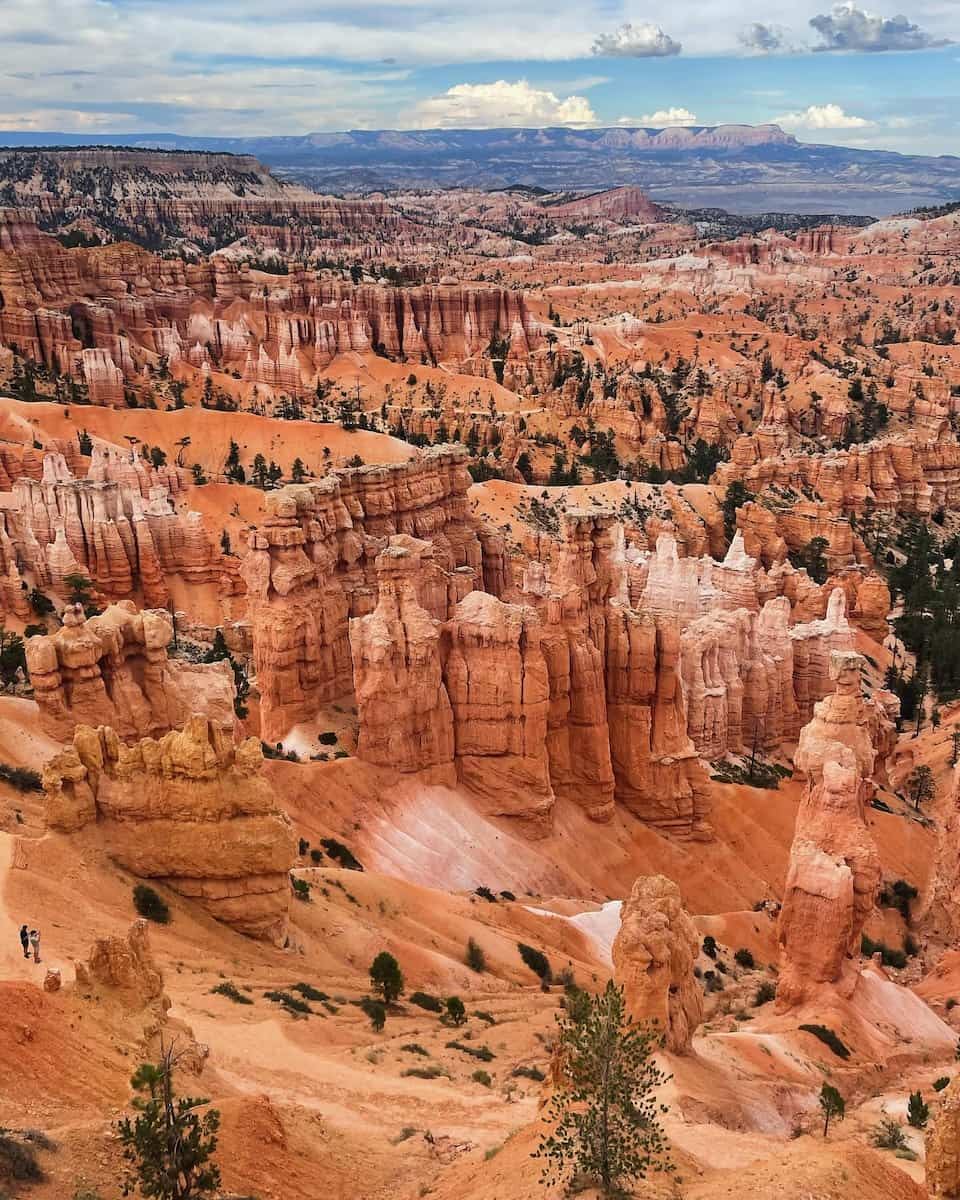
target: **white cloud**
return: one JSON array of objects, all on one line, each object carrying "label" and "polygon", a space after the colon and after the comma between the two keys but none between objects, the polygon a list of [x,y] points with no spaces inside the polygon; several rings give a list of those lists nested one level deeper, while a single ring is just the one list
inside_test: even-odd
[{"label": "white cloud", "polygon": [[661,27],[650,23],[641,23],[635,26],[626,22],[611,34],[602,34],[596,37],[592,47],[592,54],[609,57],[668,57],[680,54],[683,45],[665,33]]},{"label": "white cloud", "polygon": [[935,37],[901,14],[886,18],[859,8],[853,3],[834,4],[831,13],[818,15],[810,20],[809,25],[818,32],[822,40],[814,49],[820,51],[856,51],[871,52],[919,50],[951,44],[949,39]]},{"label": "white cloud", "polygon": [[593,125],[598,121],[587,99],[576,94],[561,99],[555,92],[533,87],[526,79],[513,82],[501,80],[487,84],[457,84],[442,95],[426,99],[416,105],[412,115],[416,126],[422,128],[436,127],[491,128],[507,126]]},{"label": "white cloud", "polygon": [[671,107],[667,109],[660,109],[651,113],[643,114],[638,117],[620,117],[617,122],[618,125],[656,128],[686,126],[694,126],[697,122],[696,114],[684,107]]},{"label": "white cloud", "polygon": [[875,123],[860,117],[847,114],[841,106],[831,103],[820,105],[812,105],[803,111],[786,113],[775,119],[777,123],[787,128],[817,130],[848,129],[870,128]]},{"label": "white cloud", "polygon": [[753,22],[738,33],[738,41],[746,49],[757,54],[771,54],[786,48],[785,35],[783,30],[779,27],[758,22]]}]

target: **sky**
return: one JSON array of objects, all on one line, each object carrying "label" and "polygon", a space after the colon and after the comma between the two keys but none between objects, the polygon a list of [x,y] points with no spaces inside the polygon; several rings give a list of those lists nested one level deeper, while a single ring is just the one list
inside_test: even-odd
[{"label": "sky", "polygon": [[0,130],[248,136],[354,129],[451,127],[778,124],[801,140],[927,154],[960,154],[960,0],[875,0],[877,7],[806,0],[675,0],[669,6],[634,0],[445,0],[118,0],[0,0]]}]

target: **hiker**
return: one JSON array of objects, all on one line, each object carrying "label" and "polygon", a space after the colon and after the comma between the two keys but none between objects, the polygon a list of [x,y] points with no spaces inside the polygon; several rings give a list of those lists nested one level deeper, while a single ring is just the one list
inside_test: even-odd
[{"label": "hiker", "polygon": [[26,924],[22,924],[19,935],[24,957],[26,959],[30,959],[29,940],[28,928]]},{"label": "hiker", "polygon": [[40,962],[39,952],[40,946],[40,932],[36,929],[30,930],[29,938],[33,951],[33,959],[36,964]]}]

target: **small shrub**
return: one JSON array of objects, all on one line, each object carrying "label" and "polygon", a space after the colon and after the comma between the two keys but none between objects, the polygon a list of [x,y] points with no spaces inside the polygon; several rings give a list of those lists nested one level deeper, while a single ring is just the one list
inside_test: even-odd
[{"label": "small shrub", "polygon": [[850,1058],[850,1051],[833,1030],[818,1024],[801,1024],[799,1029],[810,1033],[830,1048],[834,1054],[844,1059]]},{"label": "small shrub", "polygon": [[945,1006],[946,1010],[950,1011],[957,1006],[958,1000],[954,997],[949,997],[946,1001]]},{"label": "small shrub", "polygon": [[491,1085],[492,1081],[491,1077],[487,1071],[480,1069],[474,1071],[471,1077],[473,1081],[489,1088]]},{"label": "small shrub", "polygon": [[0,780],[9,784],[21,792],[42,792],[42,779],[40,773],[32,769],[18,766],[11,766],[5,763],[0,763]]},{"label": "small shrub", "polygon": [[545,1073],[535,1066],[518,1066],[513,1069],[510,1076],[518,1078],[526,1078],[536,1082],[543,1082],[545,1079]]},{"label": "small shrub", "polygon": [[950,1083],[950,1077],[946,1076],[940,1076],[932,1084],[933,1089],[937,1092],[943,1091]]},{"label": "small shrub", "polygon": [[321,745],[327,746],[331,746],[336,744],[338,740],[338,734],[334,731],[324,731],[318,735],[318,740]]},{"label": "small shrub", "polygon": [[523,962],[545,983],[549,983],[552,977],[552,972],[548,958],[543,952],[523,943],[518,943],[518,949]]},{"label": "small shrub", "polygon": [[496,1018],[488,1012],[481,1010],[474,1010],[474,1016],[478,1019],[492,1025],[496,1024]]},{"label": "small shrub", "polygon": [[741,968],[752,970],[755,966],[755,962],[754,957],[749,949],[743,948],[738,948],[734,954],[734,959]]},{"label": "small shrub", "polygon": [[442,1077],[449,1078],[449,1073],[443,1066],[436,1064],[432,1064],[425,1067],[414,1067],[408,1068],[401,1072],[402,1077],[410,1077],[430,1080]]},{"label": "small shrub", "polygon": [[428,1051],[421,1045],[417,1043],[408,1043],[400,1047],[401,1051],[415,1054],[424,1057],[429,1057]]},{"label": "small shrub", "polygon": [[467,1018],[465,1006],[460,998],[455,996],[451,996],[446,1001],[446,1017],[450,1023],[457,1027],[461,1026],[466,1023]]},{"label": "small shrub", "polygon": [[907,964],[907,958],[904,951],[891,949],[885,943],[875,941],[863,933],[861,940],[861,953],[866,957],[872,957],[876,952],[880,954],[883,965],[902,970]]},{"label": "small shrub", "polygon": [[42,1182],[45,1177],[36,1156],[34,1145],[25,1134],[16,1135],[13,1131],[0,1129],[0,1180],[10,1178],[16,1182],[35,1183]]},{"label": "small shrub", "polygon": [[151,886],[143,884],[136,884],[133,889],[133,900],[134,906],[139,915],[156,923],[165,924],[170,923],[170,912],[167,904]]},{"label": "small shrub", "polygon": [[441,1013],[444,1007],[441,1001],[432,995],[421,992],[414,992],[409,998],[409,1002],[427,1011],[435,1013]]},{"label": "small shrub", "polygon": [[306,839],[300,836],[298,843],[298,853],[301,857],[307,854],[310,847],[310,842]]},{"label": "small shrub", "polygon": [[277,990],[264,991],[264,998],[279,1004],[287,1011],[294,1015],[310,1015],[312,1011],[307,1003],[302,999],[293,995],[289,992]]},{"label": "small shrub", "polygon": [[565,988],[576,986],[575,976],[572,968],[568,966],[558,971],[554,978],[555,983]]},{"label": "small shrub", "polygon": [[486,969],[486,963],[484,951],[475,940],[471,937],[468,941],[465,960],[469,968],[477,973],[483,973]]},{"label": "small shrub", "polygon": [[347,869],[363,872],[363,866],[355,857],[346,845],[332,838],[321,838],[321,845],[331,859]]},{"label": "small shrub", "polygon": [[376,1000],[369,998],[364,998],[361,1005],[364,1012],[369,1018],[372,1030],[378,1033],[382,1031],[386,1022],[387,1010],[385,1003],[380,1000]]},{"label": "small shrub", "polygon": [[299,982],[291,985],[291,991],[297,992],[304,1000],[319,1002],[327,1002],[330,998],[326,993],[315,988],[310,984],[303,982]]},{"label": "small shrub", "polygon": [[492,1061],[496,1056],[487,1046],[473,1047],[465,1044],[459,1041],[454,1040],[446,1043],[446,1048],[455,1049],[467,1054],[482,1061],[487,1062]]},{"label": "small shrub", "polygon": [[310,849],[310,857],[312,862],[316,865],[322,861],[323,855],[322,851],[317,848]]},{"label": "small shrub", "polygon": [[497,903],[497,898],[490,888],[485,886],[478,886],[475,890],[475,894],[491,903]]},{"label": "small shrub", "polygon": [[900,1122],[893,1118],[884,1118],[871,1132],[871,1143],[878,1148],[888,1149],[896,1151],[909,1149],[905,1133]]},{"label": "small shrub", "polygon": [[706,935],[703,940],[702,948],[704,954],[714,960],[717,955],[717,944],[715,938],[711,935]]},{"label": "small shrub", "polygon": [[254,1002],[252,998],[239,990],[231,981],[225,981],[211,988],[211,993],[222,995],[230,999],[235,1003],[245,1005],[252,1005]]},{"label": "small shrub", "polygon": [[776,986],[773,982],[765,981],[757,988],[753,1003],[754,1007],[759,1007],[775,999],[777,990]]},{"label": "small shrub", "polygon": [[907,933],[904,937],[903,942],[903,952],[908,957],[914,957],[918,954],[919,950],[918,944],[911,934]]},{"label": "small shrub", "polygon": [[293,893],[296,899],[305,902],[311,902],[311,884],[306,880],[291,876],[291,885]]},{"label": "small shrub", "polygon": [[515,894],[508,890],[502,890],[500,893],[500,898],[506,901],[515,901],[516,899]]}]

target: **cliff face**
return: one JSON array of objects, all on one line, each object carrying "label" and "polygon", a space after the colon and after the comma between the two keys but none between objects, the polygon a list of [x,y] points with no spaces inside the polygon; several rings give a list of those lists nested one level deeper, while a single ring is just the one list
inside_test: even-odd
[{"label": "cliff face", "polygon": [[547,759],[546,739],[549,698],[548,670],[541,646],[541,623],[534,609],[505,604],[490,594],[473,590],[456,608],[443,634],[443,677],[452,708],[456,763],[459,779],[497,815],[520,815],[535,830],[547,827],[554,800]]},{"label": "cliff face", "polygon": [[938,1107],[927,1131],[925,1142],[925,1180],[930,1200],[956,1200],[960,1195],[960,1087],[955,1080],[940,1094]]},{"label": "cliff face", "polygon": [[866,821],[866,805],[874,792],[873,776],[891,747],[892,724],[878,701],[865,701],[861,694],[860,675],[863,659],[849,651],[832,655],[831,673],[836,682],[837,692],[816,705],[813,719],[802,731],[794,765],[807,781],[798,813],[778,931],[781,967],[777,997],[778,1009],[791,1009],[815,997],[824,986],[851,996],[859,977],[859,951],[861,932],[873,906],[880,879],[880,860]]},{"label": "cliff face", "polygon": [[209,583],[218,577],[221,562],[198,513],[177,514],[171,502],[184,486],[176,467],[162,472],[147,467],[138,456],[126,457],[99,445],[88,460],[86,477],[75,478],[62,454],[53,451],[44,455],[40,480],[22,476],[13,483],[9,503],[0,506],[0,568],[15,563],[33,572],[37,585],[63,590],[66,575],[84,573],[104,596],[123,600],[139,590],[147,607],[166,607],[170,597],[165,577],[178,574],[187,583]]},{"label": "cliff face", "polygon": [[520,293],[503,288],[450,284],[398,288],[325,280],[300,267],[279,279],[222,257],[189,262],[158,257],[127,243],[69,251],[31,226],[32,216],[23,210],[1,210],[4,235],[0,243],[0,344],[18,346],[20,353],[87,383],[93,403],[123,405],[125,385],[164,357],[171,368],[179,363],[239,373],[243,381],[295,393],[314,389],[320,372],[338,352],[358,351],[463,363],[485,352],[494,336],[509,340],[513,352],[525,351],[537,344],[540,336]]},{"label": "cliff face", "polygon": [[682,1055],[691,1051],[693,1035],[703,1018],[703,992],[692,971],[700,946],[700,937],[690,917],[684,909],[677,884],[663,876],[638,877],[628,899],[623,902],[620,927],[612,947],[615,981],[624,988],[627,1011],[636,1021],[653,1021],[664,1036],[666,1049]]},{"label": "cliff face", "polygon": [[414,574],[420,602],[438,619],[446,619],[457,602],[472,588],[481,586],[486,572],[485,550],[503,555],[496,539],[479,540],[477,522],[470,517],[466,493],[470,483],[461,447],[432,448],[410,464],[351,469],[310,484],[290,485],[266,496],[267,520],[252,532],[241,569],[246,585],[264,737],[275,742],[293,725],[315,715],[320,705],[349,693],[352,681],[347,619],[371,613],[377,602],[377,558],[396,537],[421,566]]},{"label": "cliff face", "polygon": [[198,664],[168,659],[166,650],[173,633],[172,622],[167,611],[140,611],[127,599],[86,620],[80,605],[66,606],[62,626],[54,635],[29,637],[26,641],[26,661],[40,711],[41,728],[50,736],[62,740],[71,737],[77,725],[108,721],[121,739],[163,734],[177,727],[198,706],[214,720],[233,724],[234,679],[228,663]]},{"label": "cliff face", "polygon": [[255,738],[237,745],[225,730],[205,717],[191,717],[182,729],[126,747],[111,728],[78,727],[72,746],[46,764],[43,775],[48,826],[71,833],[94,823],[109,855],[134,875],[161,881],[243,933],[281,945],[285,942],[290,891],[289,870],[295,859],[294,831],[261,773],[262,751]]},{"label": "cliff face", "polygon": [[405,773],[451,764],[454,756],[453,722],[449,698],[442,678],[440,652],[440,624],[418,604],[414,579],[416,561],[404,547],[390,547],[378,557],[379,599],[375,611],[351,622],[350,632],[360,733],[357,753],[366,760]]}]

